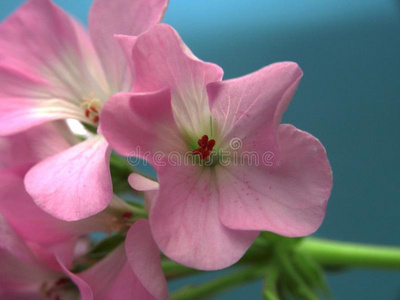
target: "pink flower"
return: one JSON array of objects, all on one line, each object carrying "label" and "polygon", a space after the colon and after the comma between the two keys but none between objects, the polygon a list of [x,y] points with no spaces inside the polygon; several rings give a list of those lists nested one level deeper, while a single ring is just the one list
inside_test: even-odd
[{"label": "pink flower", "polygon": [[160,266],[160,258],[157,246],[152,239],[148,222],[144,220],[137,221],[128,231],[127,238],[130,242],[130,247],[120,246],[101,261],[92,267],[80,273],[73,273],[68,270],[72,265],[74,244],[65,244],[50,248],[46,248],[33,244],[28,243],[19,237],[0,214],[0,299],[7,299],[74,299],[90,300],[113,299],[123,300],[136,299],[168,299],[168,292],[165,279]]},{"label": "pink flower", "polygon": [[50,299],[78,299],[80,294],[82,299],[168,299],[168,292],[164,276],[160,267],[160,258],[158,249],[152,238],[148,222],[143,220],[135,222],[128,231],[126,239],[130,242],[126,247],[120,246],[103,260],[82,273],[74,274],[69,271],[74,258],[74,252],[80,237],[84,238],[87,233],[101,231],[126,230],[128,225],[123,217],[125,212],[130,212],[130,207],[115,196],[105,211],[83,220],[70,222],[57,219],[41,210],[24,189],[23,178],[27,170],[39,161],[66,149],[71,145],[66,138],[72,138],[63,123],[50,122],[11,136],[0,139],[0,209],[0,299],[40,299],[44,296]]},{"label": "pink flower", "polygon": [[39,161],[63,151],[71,145],[63,134],[72,139],[64,123],[49,122],[17,134],[6,137],[0,139],[0,181],[0,212],[17,233],[26,241],[33,242],[46,246],[66,243],[88,233],[99,231],[109,232],[120,229],[124,229],[127,225],[123,217],[124,213],[132,211],[128,205],[114,196],[108,207],[97,215],[79,221],[69,222],[57,219],[40,209],[26,191],[24,186],[23,179],[27,171]]},{"label": "pink flower", "polygon": [[[48,121],[61,119],[72,118],[93,126],[97,127],[102,106],[115,92],[130,91],[133,79],[130,74],[124,55],[114,37],[115,33],[121,34],[138,35],[157,23],[162,16],[167,4],[167,0],[95,0],[90,13],[89,24],[90,38],[79,24],[49,0],[30,0],[0,25],[0,135],[4,136],[20,132]],[[91,138],[39,163],[27,174],[25,182],[28,192],[42,209],[58,218],[69,221],[82,219],[102,211],[112,199],[112,186],[109,168],[110,149],[101,134],[96,134]]]},{"label": "pink flower", "polygon": [[43,299],[43,296],[47,296],[51,299],[57,299],[56,296],[62,296],[66,299],[76,299],[79,293],[64,283],[71,282],[62,270],[62,266],[56,261],[55,252],[59,252],[65,260],[65,264],[69,267],[72,260],[73,254],[71,245],[66,244],[61,247],[56,247],[50,249],[27,243],[19,236],[14,231],[0,213],[0,299]]},{"label": "pink flower", "polygon": [[[136,77],[133,93],[118,94],[106,103],[101,115],[103,133],[111,146],[123,155],[135,155],[147,160],[157,169],[160,188],[154,192],[155,185],[144,181],[144,189],[157,193],[150,212],[150,224],[155,241],[163,252],[172,259],[184,265],[207,270],[224,268],[236,262],[245,252],[262,229],[291,237],[310,235],[319,227],[325,215],[326,204],[332,187],[332,172],[323,146],[315,137],[290,125],[280,124],[281,118],[295,91],[302,75],[300,68],[293,62],[277,63],[240,78],[225,81],[221,81],[223,73],[220,67],[198,60],[184,44],[178,35],[170,26],[159,24],[133,40],[132,58]],[[193,163],[176,163],[176,156],[183,157],[189,153]],[[249,153],[260,159],[259,165],[250,162]],[[226,154],[232,160],[227,164],[223,159]],[[131,184],[135,185],[135,178],[131,178]]]},{"label": "pink flower", "polygon": [[78,274],[79,278],[84,281],[84,285],[78,281],[74,282],[80,287],[81,295],[86,283],[90,286],[92,291],[93,299],[106,300],[113,299],[118,300],[141,299],[146,300],[155,299],[164,300],[169,299],[167,283],[161,268],[160,252],[152,237],[148,221],[142,219],[135,222],[128,231],[125,244],[118,247],[104,259],[86,271]]}]

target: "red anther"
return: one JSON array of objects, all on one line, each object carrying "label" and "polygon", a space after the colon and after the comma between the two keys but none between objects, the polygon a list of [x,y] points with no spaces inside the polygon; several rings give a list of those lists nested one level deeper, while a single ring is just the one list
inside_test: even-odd
[{"label": "red anther", "polygon": [[126,212],[122,214],[122,218],[125,219],[129,219],[133,217],[133,213],[131,212]]},{"label": "red anther", "polygon": [[198,148],[194,150],[193,153],[195,155],[201,155],[199,156],[203,159],[209,156],[209,152],[207,150],[200,148]]},{"label": "red anther", "polygon": [[201,154],[202,150],[201,148],[196,148],[198,149],[193,150],[193,153],[194,155]]},{"label": "red anther", "polygon": [[201,139],[201,145],[199,142],[199,146],[206,146],[208,141],[208,137],[207,135],[203,135],[203,137]]},{"label": "red anther", "polygon": [[90,110],[93,112],[98,113],[98,110],[94,107],[90,107]]},{"label": "red anther", "polygon": [[86,109],[85,112],[85,116],[88,117],[89,117],[90,112],[89,109]]},{"label": "red anther", "polygon": [[96,123],[99,121],[99,116],[95,116],[93,119],[93,122]]},{"label": "red anther", "polygon": [[215,142],[216,143],[214,139],[212,139],[208,141],[207,145],[207,149],[210,151],[212,151],[214,146],[215,146]]},{"label": "red anther", "polygon": [[194,150],[193,153],[195,155],[200,155],[201,159],[205,159],[209,157],[213,148],[214,147],[216,142],[215,141],[214,139],[209,140],[208,136],[204,134],[202,138],[198,140],[198,144],[200,147]]},{"label": "red anther", "polygon": [[55,282],[56,287],[57,286],[62,285],[70,281],[68,278],[63,277],[59,279]]}]

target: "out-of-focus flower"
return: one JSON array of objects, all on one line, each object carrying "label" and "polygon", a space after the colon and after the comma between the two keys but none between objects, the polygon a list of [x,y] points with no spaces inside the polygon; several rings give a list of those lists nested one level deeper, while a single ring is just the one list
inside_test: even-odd
[{"label": "out-of-focus flower", "polygon": [[[29,244],[14,232],[0,212],[0,299],[77,299],[79,293],[70,279],[67,274],[63,271],[63,267],[69,268],[71,264],[73,256],[73,243],[68,243],[49,248],[40,246],[36,244]],[[63,257],[63,261],[58,262],[55,255],[57,253]]]},{"label": "out-of-focus flower", "polygon": [[81,273],[74,274],[69,270],[72,265],[75,243],[68,243],[46,248],[36,244],[26,242],[14,232],[0,213],[0,299],[52,299],[57,300],[80,299],[85,300],[116,299],[120,300],[141,299],[158,299],[162,300],[169,299],[166,281],[161,269],[159,251],[152,238],[148,222],[144,220],[137,221],[129,230],[127,236],[128,246],[120,246],[97,264]]},{"label": "out-of-focus flower", "polygon": [[[319,227],[325,215],[325,209],[332,185],[332,173],[324,148],[316,138],[290,125],[280,125],[282,115],[289,103],[303,74],[297,64],[290,62],[276,63],[244,77],[221,82],[222,70],[216,65],[202,62],[193,55],[170,26],[160,24],[133,40],[132,58],[136,77],[133,93],[118,94],[106,103],[101,115],[103,133],[111,146],[123,155],[135,155],[147,160],[157,169],[160,186],[150,212],[150,224],[155,241],[166,255],[182,264],[201,269],[218,269],[231,265],[241,257],[262,229],[291,237],[308,235]],[[192,157],[191,163],[176,163],[176,156],[184,157],[188,154]],[[258,164],[250,161],[248,152],[260,159]],[[148,189],[151,185],[148,181],[143,189]],[[226,164],[225,158],[232,159]]]},{"label": "out-of-focus flower", "polygon": [[125,244],[118,247],[104,259],[89,269],[83,272],[78,274],[79,278],[84,281],[75,281],[83,292],[85,285],[89,285],[92,291],[93,299],[105,300],[112,299],[118,300],[139,299],[149,300],[152,299],[164,300],[169,299],[167,283],[161,268],[160,252],[152,237],[148,221],[142,219],[135,222],[129,230],[126,237]]},{"label": "out-of-focus flower", "polygon": [[131,207],[115,196],[107,208],[94,216],[75,222],[69,222],[57,219],[40,209],[26,191],[24,186],[23,179],[28,169],[39,161],[62,151],[70,146],[73,138],[63,122],[50,122],[11,136],[0,138],[0,151],[2,155],[0,159],[0,211],[18,234],[26,241],[35,242],[45,245],[52,245],[65,242],[91,232],[102,231],[108,232],[125,229],[126,225],[123,214],[131,211]]},{"label": "out-of-focus flower", "polygon": [[[90,13],[89,24],[90,38],[78,23],[49,0],[30,0],[0,25],[0,136],[14,134],[51,120],[73,118],[97,128],[102,105],[116,92],[129,91],[133,80],[123,53],[114,37],[114,34],[138,35],[157,23],[161,19],[168,0],[95,0]],[[39,163],[27,174],[25,182],[28,191],[40,207],[57,218],[71,221],[85,218],[101,211],[107,206],[112,197],[112,186],[109,168],[110,149],[101,134],[95,134],[91,138]]]},{"label": "out-of-focus flower", "polygon": [[110,232],[116,230],[126,231],[129,227],[123,214],[130,213],[130,207],[115,196],[107,208],[101,212],[83,220],[69,222],[58,219],[46,213],[36,206],[31,197],[26,193],[23,183],[23,178],[27,170],[39,161],[66,149],[74,139],[63,122],[50,122],[11,136],[0,138],[0,209],[0,299],[74,299],[78,299],[80,294],[82,299],[168,299],[168,292],[166,282],[160,267],[160,258],[159,251],[152,238],[148,222],[143,220],[137,221],[129,230],[125,238],[130,242],[125,248],[123,244],[92,267],[80,273],[75,274],[70,271],[78,245],[83,245],[84,250],[87,250],[85,235],[92,232],[103,231]]}]

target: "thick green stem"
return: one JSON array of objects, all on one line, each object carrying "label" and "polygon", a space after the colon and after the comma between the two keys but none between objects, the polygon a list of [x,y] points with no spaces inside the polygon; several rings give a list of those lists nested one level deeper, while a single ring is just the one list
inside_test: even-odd
[{"label": "thick green stem", "polygon": [[[298,246],[297,251],[304,251],[316,261],[323,266],[330,267],[341,267],[345,268],[350,267],[375,268],[384,269],[400,269],[400,247],[393,247],[373,246],[360,244],[332,241],[314,238],[305,238]],[[264,266],[258,266],[256,267],[247,267],[230,274],[222,276],[216,279],[197,286],[192,286],[186,287],[174,293],[170,299],[175,300],[198,299],[211,296],[245,283],[257,280],[268,274]],[[172,277],[188,275],[197,272],[195,271],[167,261],[162,264],[166,274]],[[300,284],[303,279],[299,278],[298,274],[293,274],[292,266],[283,258],[278,255],[277,260],[283,259],[281,262],[297,286],[305,286],[305,284]],[[296,291],[308,299],[316,299],[310,290],[304,289]],[[276,293],[271,293],[271,290],[265,292],[264,296],[268,299],[277,299]],[[240,261],[244,264],[254,263],[253,259],[246,260],[246,256]],[[273,274],[270,274],[269,281],[274,280]]]},{"label": "thick green stem", "polygon": [[400,269],[400,247],[376,246],[352,243],[332,241],[328,240],[313,238],[308,238],[303,240],[299,246],[299,250],[307,252],[308,254],[323,266],[334,267],[355,267],[368,268],[391,269]]},{"label": "thick green stem", "polygon": [[260,278],[265,275],[265,269],[261,267],[257,266],[239,270],[233,273],[226,275],[220,277],[216,279],[197,286],[189,286],[182,289],[176,292],[171,295],[171,300],[183,300],[200,299],[221,293],[222,291],[230,289],[237,286]]}]

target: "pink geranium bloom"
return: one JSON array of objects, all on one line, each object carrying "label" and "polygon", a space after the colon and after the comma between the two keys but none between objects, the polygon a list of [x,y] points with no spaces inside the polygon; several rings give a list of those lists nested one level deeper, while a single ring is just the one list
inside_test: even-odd
[{"label": "pink geranium bloom", "polygon": [[62,270],[62,266],[57,262],[54,254],[57,252],[65,259],[64,263],[69,267],[73,257],[72,245],[65,244],[60,247],[51,248],[51,249],[33,245],[26,242],[19,236],[18,236],[0,212],[0,299],[42,299],[46,295],[51,299],[56,299],[56,296],[63,297],[62,299],[77,299],[77,291],[68,287],[65,283],[70,281],[66,275]]},{"label": "pink geranium bloom", "polygon": [[70,146],[68,138],[73,139],[63,123],[50,122],[11,136],[0,138],[0,208],[0,299],[42,299],[42,296],[51,299],[78,299],[80,290],[81,299],[168,299],[168,293],[165,279],[161,270],[159,251],[152,238],[147,221],[137,221],[129,230],[127,234],[128,245],[119,247],[103,260],[91,268],[79,274],[73,274],[69,271],[74,257],[73,251],[81,237],[92,232],[122,230],[128,230],[124,213],[132,211],[128,205],[115,197],[106,209],[97,215],[79,221],[71,222],[60,220],[46,213],[36,206],[24,189],[23,178],[27,170],[39,161],[62,151]]},{"label": "pink geranium bloom", "polygon": [[120,300],[139,299],[148,300],[152,299],[165,300],[169,299],[167,284],[164,274],[161,268],[160,252],[152,237],[149,224],[147,220],[142,219],[135,222],[128,231],[124,245],[118,247],[104,259],[89,269],[78,275],[80,280],[74,282],[80,287],[81,293],[85,290],[85,285],[90,286],[94,300],[107,300],[111,299]]},{"label": "pink geranium bloom", "polygon": [[[0,25],[0,135],[4,136],[16,133],[51,120],[72,118],[96,127],[99,121],[99,115],[103,105],[115,92],[130,91],[133,79],[129,71],[124,55],[115,39],[114,34],[138,35],[157,23],[161,19],[168,0],[95,0],[90,12],[89,25],[90,38],[86,33],[82,26],[49,0],[30,0]],[[96,214],[107,206],[112,197],[112,186],[109,168],[110,150],[101,133],[96,135],[36,165],[27,175],[25,183],[28,191],[40,207],[54,216],[69,221],[81,219]]]},{"label": "pink geranium bloom", "polygon": [[[136,77],[133,93],[118,94],[106,103],[101,115],[103,132],[110,145],[123,155],[136,155],[150,162],[158,171],[159,191],[154,183],[143,181],[143,189],[157,194],[150,211],[150,224],[155,241],[163,252],[172,259],[182,264],[201,269],[218,269],[231,265],[243,255],[261,230],[270,231],[290,237],[304,236],[313,233],[320,225],[325,215],[326,204],[332,187],[332,172],[323,146],[315,137],[290,125],[280,124],[281,118],[291,99],[302,76],[302,72],[296,63],[288,62],[277,63],[240,78],[225,81],[221,81],[223,73],[219,66],[198,60],[184,44],[178,35],[170,26],[160,24],[133,40],[132,58]],[[264,154],[267,161],[258,165],[250,163],[245,153],[255,154],[261,160]],[[194,164],[176,163],[176,155],[183,157],[188,152]],[[221,150],[231,158],[238,157],[237,162],[223,163]],[[134,176],[129,182],[135,187]],[[240,148],[231,141],[241,144]]]},{"label": "pink geranium bloom", "polygon": [[28,243],[15,233],[0,213],[0,299],[78,299],[87,300],[116,299],[120,300],[141,299],[168,299],[168,292],[165,278],[160,267],[160,256],[157,247],[152,238],[148,222],[144,220],[136,222],[127,233],[127,240],[131,242],[129,247],[120,246],[101,261],[84,272],[75,274],[69,271],[74,257],[74,244],[64,244],[50,248]]},{"label": "pink geranium bloom", "polygon": [[17,233],[26,241],[38,243],[42,245],[50,245],[61,244],[89,233],[101,231],[110,232],[126,228],[127,224],[123,214],[131,211],[131,207],[115,196],[107,208],[98,214],[80,221],[70,222],[60,220],[46,213],[37,206],[25,189],[23,181],[26,172],[39,161],[61,152],[71,146],[67,138],[73,139],[66,127],[62,122],[50,122],[11,136],[0,138],[0,190],[0,212]]}]

